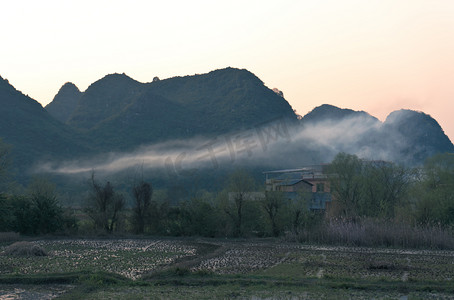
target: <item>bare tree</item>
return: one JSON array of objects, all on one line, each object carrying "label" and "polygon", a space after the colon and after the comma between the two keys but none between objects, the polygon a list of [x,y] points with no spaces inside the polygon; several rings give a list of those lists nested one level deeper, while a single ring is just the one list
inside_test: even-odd
[{"label": "bare tree", "polygon": [[243,223],[244,207],[246,203],[250,197],[248,197],[253,190],[255,184],[253,178],[248,174],[244,171],[239,170],[230,175],[228,182],[229,200],[232,200],[232,205],[224,209],[227,215],[229,215],[233,221],[234,225],[234,236],[243,236]]},{"label": "bare tree", "polygon": [[150,216],[150,212],[151,200],[153,192],[153,189],[150,183],[142,181],[139,183],[134,185],[133,188],[134,205],[133,212],[133,224],[135,232],[139,234],[143,233],[147,220]]},{"label": "bare tree", "polygon": [[89,198],[89,202],[86,210],[89,216],[93,219],[96,228],[103,229],[107,232],[110,233],[115,230],[119,220],[121,211],[123,210],[125,203],[124,197],[120,194],[114,191],[113,187],[109,181],[103,186],[95,180],[94,172],[92,172],[91,181],[90,179],[91,194]]},{"label": "bare tree", "polygon": [[285,199],[283,193],[278,191],[265,191],[265,198],[261,202],[261,203],[269,218],[271,224],[273,236],[277,237],[279,235],[280,231],[277,220],[278,218],[278,214],[285,204]]}]

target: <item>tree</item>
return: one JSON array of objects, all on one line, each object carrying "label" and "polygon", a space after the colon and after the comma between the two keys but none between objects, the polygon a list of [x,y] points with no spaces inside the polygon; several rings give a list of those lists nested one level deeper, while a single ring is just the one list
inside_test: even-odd
[{"label": "tree", "polygon": [[133,222],[134,229],[136,233],[141,234],[144,232],[145,225],[150,217],[150,212],[151,200],[153,193],[153,189],[150,183],[142,181],[141,182],[133,186],[133,196],[134,200],[133,215]]},{"label": "tree", "polygon": [[341,215],[349,218],[357,216],[359,205],[361,198],[362,187],[361,176],[363,165],[362,161],[357,156],[344,153],[338,153],[328,168],[331,192],[338,205]]},{"label": "tree", "polygon": [[27,198],[30,202],[30,216],[28,220],[32,225],[34,235],[35,234],[43,234],[52,233],[62,229],[64,221],[62,209],[57,198],[56,189],[56,185],[44,178],[40,177],[34,177],[27,189]]},{"label": "tree", "polygon": [[10,202],[8,198],[5,193],[5,188],[3,185],[3,180],[6,174],[7,174],[7,170],[9,166],[9,155],[10,147],[7,145],[0,139],[0,183],[1,181],[0,188],[0,231],[8,231],[11,225],[12,217],[10,212],[11,208]]},{"label": "tree", "polygon": [[11,203],[13,219],[14,221],[12,226],[13,230],[22,234],[30,234],[30,235],[35,233],[35,227],[33,221],[33,215],[32,204],[29,198],[22,196],[11,196]]},{"label": "tree", "polygon": [[11,214],[12,208],[11,202],[6,195],[2,194],[0,194],[0,232],[2,231],[4,232],[12,230],[12,225],[14,221],[14,216]]},{"label": "tree", "polygon": [[10,165],[11,161],[10,160],[10,154],[11,146],[3,142],[1,138],[0,139],[0,193],[4,193],[6,188],[5,182],[7,178],[8,173],[8,169]]},{"label": "tree", "polygon": [[124,208],[125,204],[124,197],[120,194],[114,191],[114,189],[110,182],[108,182],[103,186],[95,180],[94,172],[93,171],[90,182],[91,194],[88,199],[88,206],[86,207],[86,211],[93,221],[97,229],[102,229],[111,234],[117,227],[121,212]]},{"label": "tree", "polygon": [[311,199],[311,192],[307,191],[300,191],[297,196],[295,200],[290,202],[289,209],[289,217],[291,229],[295,234],[299,234],[302,228],[309,227],[309,222],[307,222],[308,217],[307,217],[310,212],[308,204]]},{"label": "tree", "polygon": [[414,175],[407,168],[395,164],[391,162],[379,161],[368,161],[359,159],[357,156],[343,153],[339,153],[328,168],[332,194],[335,202],[333,207],[338,207],[341,215],[348,218],[361,217],[377,217],[391,219],[395,217],[395,208],[402,204],[408,192],[408,188]]},{"label": "tree", "polygon": [[33,218],[32,222],[34,225],[34,234],[43,234],[52,233],[57,231],[63,228],[63,211],[59,205],[58,201],[55,195],[49,197],[45,195],[41,194],[36,194],[31,197],[32,204]]},{"label": "tree", "polygon": [[395,210],[398,205],[401,205],[408,192],[408,188],[413,177],[411,172],[406,168],[390,162],[365,162],[362,176],[363,180],[363,199],[360,211],[361,215],[391,219],[395,217]]},{"label": "tree", "polygon": [[278,223],[278,215],[283,207],[286,203],[283,193],[278,191],[265,191],[265,198],[261,202],[262,206],[266,213],[269,219],[271,226],[272,235],[276,237],[280,235],[280,227]]},{"label": "tree", "polygon": [[443,225],[450,225],[454,224],[454,154],[449,153],[438,154],[426,160],[420,180],[416,182],[413,191],[415,202],[416,211],[415,212],[417,221],[424,223],[439,223]]},{"label": "tree", "polygon": [[180,205],[187,212],[188,233],[188,234],[193,235],[197,235],[209,237],[214,237],[218,233],[219,227],[219,221],[220,217],[218,212],[212,200],[213,196],[209,193],[205,191],[201,191],[198,193],[188,201],[181,202]]},{"label": "tree", "polygon": [[251,200],[251,193],[253,190],[255,185],[254,180],[249,174],[242,170],[238,170],[231,174],[228,179],[228,206],[224,208],[225,213],[231,218],[234,224],[234,236],[243,236],[243,218],[245,206],[247,202]]}]

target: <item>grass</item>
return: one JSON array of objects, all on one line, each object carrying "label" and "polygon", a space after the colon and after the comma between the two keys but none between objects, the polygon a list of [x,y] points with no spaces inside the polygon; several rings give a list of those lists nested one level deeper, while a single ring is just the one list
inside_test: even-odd
[{"label": "grass", "polygon": [[13,241],[17,241],[21,239],[20,235],[18,233],[14,232],[0,232],[0,243]]},{"label": "grass", "polygon": [[288,234],[287,239],[299,241],[297,242],[337,245],[344,245],[370,247],[389,247],[408,248],[427,249],[454,250],[454,237],[452,229],[447,229],[437,225],[421,225],[419,226],[398,222],[370,219],[349,220],[333,218],[320,223],[316,227],[309,230],[305,230],[296,235],[294,234]]},{"label": "grass", "polygon": [[[25,285],[30,289],[42,286],[67,286],[66,292],[58,296],[62,299],[224,299],[268,299],[311,299],[315,298],[334,299],[348,298],[353,299],[394,299],[404,296],[414,299],[454,299],[454,277],[453,251],[415,250],[351,247],[313,246],[290,243],[279,240],[159,240],[161,239],[127,240],[49,240],[35,242],[48,251],[49,257],[16,257],[12,260],[5,256],[0,257],[0,299],[3,287]],[[134,276],[122,269],[129,266],[141,271]],[[71,268],[76,260],[85,267]],[[78,255],[85,253],[83,258]]]}]

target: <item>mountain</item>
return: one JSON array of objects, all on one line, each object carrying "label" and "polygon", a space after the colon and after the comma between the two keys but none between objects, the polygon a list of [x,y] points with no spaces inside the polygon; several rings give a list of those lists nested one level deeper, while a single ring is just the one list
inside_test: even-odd
[{"label": "mountain", "polygon": [[[41,162],[52,162],[55,167],[69,166],[58,162],[64,160],[76,169],[82,166],[86,169],[95,168],[95,162],[113,163],[125,153],[128,157],[125,161],[134,163],[138,154],[147,155],[144,151],[153,150],[145,158],[156,157],[157,165],[163,165],[170,153],[182,152],[189,167],[189,157],[199,158],[200,153],[192,153],[208,142],[218,141],[224,156],[218,159],[223,168],[210,171],[217,173],[236,166],[246,166],[257,169],[286,168],[329,162],[337,153],[342,151],[370,159],[390,160],[411,165],[421,164],[425,158],[440,152],[454,152],[454,147],[437,122],[430,116],[420,112],[405,110],[392,112],[384,123],[365,112],[325,105],[316,107],[299,121],[282,93],[271,90],[252,73],[243,69],[227,68],[199,75],[176,77],[142,84],[124,74],[110,74],[91,84],[83,93],[73,83],[66,83],[45,110],[39,103],[18,91],[0,76],[0,137],[7,143],[13,145],[14,172],[25,179],[32,167]],[[232,137],[239,132],[243,133],[240,140],[227,144],[225,137]],[[169,146],[167,141],[180,141],[178,150]],[[256,128],[260,128],[262,136],[258,136]],[[140,146],[156,145],[145,149]],[[248,142],[252,149],[244,148]],[[94,159],[84,160],[83,156]],[[111,152],[119,153],[106,155]]]},{"label": "mountain", "polygon": [[67,124],[75,128],[88,131],[107,119],[111,118],[118,114],[133,101],[133,100],[142,90],[145,85],[123,74],[110,74],[90,85],[86,91],[81,96],[76,108],[68,119]]},{"label": "mountain", "polygon": [[63,124],[54,118],[36,101],[16,90],[7,80],[0,77],[0,138],[6,143],[12,145],[12,159],[13,163],[12,170],[17,176],[23,178],[27,176],[25,173],[35,162],[51,159],[67,159],[89,152],[89,144],[85,137],[81,136],[68,126]]},{"label": "mountain", "polygon": [[[296,159],[317,163],[329,161],[335,154],[342,151],[373,159],[393,160],[411,165],[421,163],[426,157],[439,152],[454,152],[453,146],[436,121],[429,116],[422,113],[410,111],[399,111],[391,113],[384,123],[366,112],[340,108],[326,104],[316,107],[297,122],[295,113],[280,91],[267,88],[259,78],[245,69],[225,68],[204,74],[171,78],[163,80],[156,78],[150,83],[141,83],[123,74],[110,74],[90,85],[86,91],[81,93],[73,86],[65,84],[55,98],[53,102],[46,107],[48,111],[74,129],[93,141],[92,146],[102,151],[129,151],[144,145],[154,144],[165,141],[187,139],[200,136],[211,138],[231,132],[236,132],[267,123],[278,118],[290,120],[290,124],[300,124],[291,130],[295,141],[283,150],[276,150],[275,154],[286,152],[287,165],[294,164]],[[265,160],[277,164],[284,159],[274,159]],[[71,103],[71,108],[67,108],[63,103]],[[58,104],[61,108],[53,110]]]},{"label": "mountain", "polygon": [[[400,146],[400,155],[411,157],[414,161],[419,162],[423,161],[428,157],[432,156],[437,153],[454,152],[454,147],[452,143],[436,120],[426,113],[403,109],[391,113],[386,119],[381,130],[383,136],[388,136],[388,140],[393,143]],[[393,142],[389,137],[391,132],[394,138]]]},{"label": "mountain", "polygon": [[322,105],[317,107],[307,114],[302,118],[301,123],[310,123],[312,124],[320,122],[325,122],[328,120],[334,122],[338,122],[345,119],[353,117],[360,117],[366,119],[368,119],[373,122],[379,122],[379,120],[366,112],[362,111],[356,111],[349,109],[339,108],[335,106],[327,104]]},{"label": "mountain", "polygon": [[365,112],[339,108],[334,106],[326,104],[315,108],[301,119],[300,123],[305,136],[304,143],[309,144],[315,144],[315,147],[327,157],[331,157],[339,152],[345,152],[355,154],[363,158],[372,159],[389,160],[408,165],[419,165],[427,158],[437,153],[454,152],[454,146],[435,119],[425,113],[409,110],[394,111],[382,122]]},{"label": "mountain", "polygon": [[[81,95],[77,106],[67,120],[68,125],[84,132],[96,142],[99,148],[113,150],[121,150],[132,149],[141,145],[173,139],[188,138],[200,135],[213,136],[252,127],[282,117],[296,122],[296,115],[286,100],[264,85],[262,81],[249,71],[235,68],[226,68],[205,74],[157,80],[146,84],[138,82],[123,74],[114,74],[108,75],[94,83]],[[64,113],[52,111],[54,116],[60,116]]]},{"label": "mountain", "polygon": [[75,84],[68,82],[62,86],[57,94],[54,98],[52,102],[48,104],[45,108],[51,115],[63,123],[67,122],[72,113],[76,110],[79,101],[82,94]]}]

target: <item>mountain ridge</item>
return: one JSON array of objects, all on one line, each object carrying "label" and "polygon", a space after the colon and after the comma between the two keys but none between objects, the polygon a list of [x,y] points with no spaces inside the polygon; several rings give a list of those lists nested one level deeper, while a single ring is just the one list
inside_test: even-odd
[{"label": "mountain ridge", "polygon": [[[297,116],[282,94],[266,87],[260,79],[248,70],[228,67],[203,74],[179,76],[161,80],[155,78],[152,82],[141,83],[124,74],[110,74],[93,83],[86,92],[100,85],[107,87],[114,82],[130,82],[123,91],[126,96],[114,98],[120,104],[114,112],[97,118],[93,126],[86,131],[95,140],[105,142],[105,148],[124,151],[144,144],[163,141],[170,138],[174,139],[187,138],[198,135],[213,136],[231,131],[237,131],[282,116],[294,120]],[[347,125],[356,132],[361,127],[367,128],[355,142],[355,146],[362,149],[382,149],[382,151],[392,152],[393,147],[412,136],[409,142],[412,146],[406,147],[400,144],[398,153],[418,156],[418,160],[438,151],[450,151],[454,149],[451,142],[437,122],[431,116],[411,111],[413,117],[404,119],[402,113],[391,112],[386,120],[382,122],[367,112],[337,107],[329,104],[323,104],[304,115],[298,123],[304,128],[328,122],[334,127],[338,123],[355,119]],[[431,131],[432,140],[423,138],[426,131]],[[419,131],[402,131],[407,127],[421,128]],[[111,96],[107,93],[102,102],[104,106]],[[391,122],[393,115],[402,120],[397,122]],[[413,150],[421,147],[425,149],[417,153]],[[266,113],[266,109],[281,113]],[[402,126],[409,121],[411,125]],[[86,99],[86,105],[91,103]]]},{"label": "mountain ridge", "polygon": [[[286,120],[294,142],[287,144],[279,144],[256,157],[253,162],[264,168],[328,162],[336,153],[343,151],[362,156],[383,159],[391,159],[411,165],[420,164],[428,157],[438,152],[454,152],[454,146],[435,119],[421,112],[407,110],[393,111],[383,123],[366,112],[340,108],[326,104],[316,107],[300,120],[282,94],[269,89],[256,75],[244,69],[227,68],[203,74],[172,78],[141,83],[124,74],[110,74],[96,81],[82,93],[73,83],[65,83],[51,102],[44,108],[36,101],[17,90],[5,79],[0,77],[0,136],[5,142],[14,146],[15,174],[26,174],[32,165],[42,161],[77,160],[81,157],[115,152],[126,153],[142,147],[174,140],[189,140],[196,137],[202,137],[211,144],[231,133],[234,140],[240,132],[251,132],[260,124],[267,124],[274,120]],[[229,147],[239,147],[234,143]]]},{"label": "mountain ridge", "polygon": [[[233,131],[280,117],[297,120],[294,111],[285,99],[266,87],[262,81],[252,73],[244,69],[226,68],[203,74],[157,80],[147,83],[141,83],[123,74],[110,74],[93,83],[80,97],[78,104],[66,122],[70,126],[84,132],[99,142],[98,146],[118,150],[131,149],[141,143],[164,141],[167,135],[173,138],[188,138],[195,135],[213,135]],[[143,116],[141,109],[148,111],[150,117]],[[118,145],[118,139],[124,140],[127,145]],[[50,112],[57,118],[63,119],[54,111]],[[118,138],[115,134],[121,134],[123,138]],[[133,123],[134,118],[139,122]],[[140,128],[137,123],[143,124]]]}]

